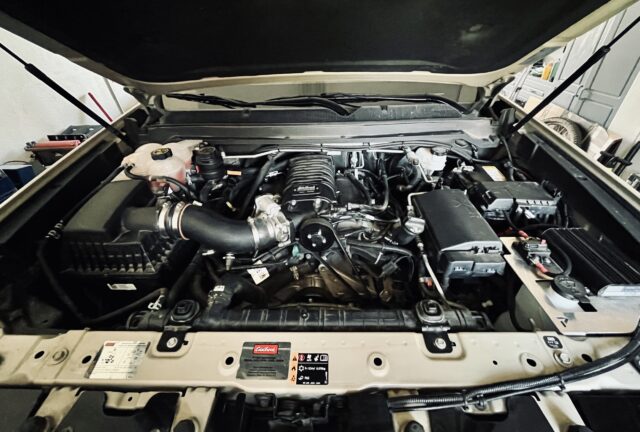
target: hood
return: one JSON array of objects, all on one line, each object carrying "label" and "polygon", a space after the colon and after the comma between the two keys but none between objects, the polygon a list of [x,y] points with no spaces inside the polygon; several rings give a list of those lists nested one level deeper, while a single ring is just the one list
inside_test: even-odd
[{"label": "hood", "polygon": [[555,0],[551,2],[503,0],[468,1],[434,0],[304,0],[258,0],[158,2],[125,1],[95,2],[4,0],[0,5],[0,25],[15,33],[117,82],[152,94],[230,84],[281,81],[298,82],[326,82],[371,80],[440,82],[484,86],[518,70],[598,24],[633,2],[629,0]]}]

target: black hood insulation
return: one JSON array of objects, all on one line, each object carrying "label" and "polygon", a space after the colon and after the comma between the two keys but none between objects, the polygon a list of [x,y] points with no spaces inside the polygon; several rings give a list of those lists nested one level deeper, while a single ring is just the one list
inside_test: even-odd
[{"label": "black hood insulation", "polygon": [[5,0],[0,5],[0,11],[31,29],[18,32],[37,42],[43,39],[27,32],[32,29],[131,79],[152,82],[173,82],[215,77],[323,71],[426,71],[442,73],[470,74],[493,71],[514,63],[604,4],[604,0],[558,0],[542,4],[538,1],[489,0],[480,2],[407,0],[396,1],[380,0],[341,1],[329,0],[214,1],[160,2],[113,1],[100,3],[72,1]]}]

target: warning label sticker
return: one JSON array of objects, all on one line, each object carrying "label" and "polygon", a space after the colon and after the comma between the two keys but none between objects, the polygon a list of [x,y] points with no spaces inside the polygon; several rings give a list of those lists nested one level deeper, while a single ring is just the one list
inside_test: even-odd
[{"label": "warning label sticker", "polygon": [[142,361],[145,355],[148,346],[148,342],[136,341],[106,341],[103,346],[98,359],[95,364],[89,376],[90,379],[130,379],[134,377],[138,367]]},{"label": "warning label sticker", "polygon": [[282,380],[287,379],[289,368],[291,350],[291,346],[290,342],[244,342],[240,359],[240,363],[236,378],[241,379]]},{"label": "warning label sticker", "polygon": [[298,353],[293,356],[294,361],[292,363],[290,378],[290,382],[300,385],[328,385],[329,381],[329,355],[326,353]]}]

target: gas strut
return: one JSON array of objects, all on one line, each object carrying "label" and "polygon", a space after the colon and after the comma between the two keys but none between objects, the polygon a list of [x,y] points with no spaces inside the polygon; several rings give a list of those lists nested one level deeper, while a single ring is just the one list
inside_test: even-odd
[{"label": "gas strut", "polygon": [[606,56],[610,51],[612,46],[635,26],[640,22],[640,17],[638,17],[625,28],[607,44],[602,46],[594,53],[575,71],[566,79],[561,83],[546,97],[519,121],[510,128],[509,133],[512,134],[519,130],[543,109],[547,106],[596,63]]},{"label": "gas strut", "polygon": [[0,43],[0,48],[24,66],[25,70],[38,79],[95,121],[102,126],[108,131],[126,143],[131,145],[131,143],[126,135],[106,121],[79,100],[58,84],[33,64],[28,63],[7,47],[4,44]]}]

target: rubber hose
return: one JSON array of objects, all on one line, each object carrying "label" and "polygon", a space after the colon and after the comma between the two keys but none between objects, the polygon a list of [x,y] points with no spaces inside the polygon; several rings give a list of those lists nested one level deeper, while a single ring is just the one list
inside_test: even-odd
[{"label": "rubber hose", "polygon": [[201,272],[196,272],[191,282],[190,287],[190,293],[193,297],[202,307],[206,307],[208,300],[208,295],[204,291],[202,285],[203,276]]},{"label": "rubber hose", "polygon": [[351,239],[347,239],[347,244],[351,246],[368,249],[373,249],[382,252],[395,253],[401,255],[409,256],[413,256],[413,252],[408,249],[396,246],[383,244],[373,243]]},{"label": "rubber hose", "polygon": [[180,225],[181,232],[184,238],[191,239],[209,248],[216,250],[234,253],[250,253],[256,250],[258,245],[255,244],[252,230],[248,222],[244,220],[233,220],[220,215],[211,210],[195,206],[188,206],[183,212]]},{"label": "rubber hose", "polygon": [[241,217],[247,217],[248,215],[250,206],[253,199],[258,189],[271,169],[273,165],[276,160],[277,155],[275,156],[269,155],[266,163],[262,167],[256,176],[254,180],[246,194],[245,198],[240,209],[240,213]]},{"label": "rubber hose", "polygon": [[358,190],[365,199],[367,204],[370,204],[372,201],[371,197],[369,193],[365,187],[354,175],[350,173],[346,173],[345,176]]},{"label": "rubber hose", "polygon": [[[170,232],[171,237],[191,239],[208,248],[216,250],[234,253],[250,253],[255,251],[257,247],[264,248],[276,243],[267,239],[259,245],[255,245],[252,228],[247,221],[230,219],[206,208],[190,205],[184,209],[180,222],[179,232]],[[123,217],[123,225],[129,230],[157,230],[157,218],[156,209],[152,207],[145,208],[130,208],[125,211]]]},{"label": "rubber hose", "polygon": [[171,287],[167,296],[166,307],[170,311],[180,296],[191,281],[194,275],[201,265],[202,259],[201,250],[198,250],[190,262]]},{"label": "rubber hose", "polygon": [[422,179],[418,168],[412,166],[413,169],[407,185],[399,185],[395,188],[401,192],[408,192],[414,190],[419,183]]}]

